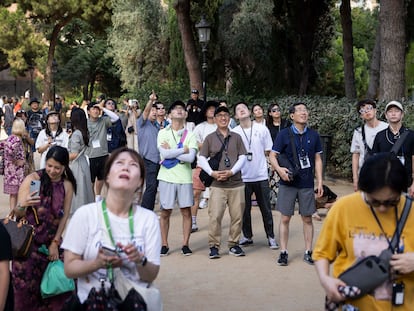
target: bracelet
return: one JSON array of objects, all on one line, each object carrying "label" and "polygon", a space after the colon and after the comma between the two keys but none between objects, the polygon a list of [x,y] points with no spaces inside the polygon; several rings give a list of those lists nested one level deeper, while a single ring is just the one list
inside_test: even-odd
[{"label": "bracelet", "polygon": [[56,239],[53,239],[52,242],[53,243],[57,244],[59,246],[60,243],[61,242]]},{"label": "bracelet", "polygon": [[147,264],[147,260],[148,261],[146,256],[142,256],[139,262],[139,263],[136,264],[143,267]]}]

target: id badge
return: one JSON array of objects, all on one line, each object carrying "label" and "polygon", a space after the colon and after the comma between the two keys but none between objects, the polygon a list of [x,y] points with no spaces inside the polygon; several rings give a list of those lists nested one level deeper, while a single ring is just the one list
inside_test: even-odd
[{"label": "id badge", "polygon": [[100,143],[98,139],[94,140],[92,142],[92,147],[95,148],[100,148]]},{"label": "id badge", "polygon": [[107,141],[111,141],[112,139],[112,133],[107,133]]},{"label": "id badge", "polygon": [[397,306],[399,305],[403,305],[404,303],[404,287],[405,289],[404,283],[400,282],[398,283],[393,283],[392,290],[392,303]]},{"label": "id badge", "polygon": [[248,161],[252,161],[252,156],[253,158],[252,152],[248,152],[246,155],[246,157]]},{"label": "id badge", "polygon": [[311,168],[309,167],[311,167],[310,162],[308,155],[304,156],[300,156],[299,160],[301,169]]},{"label": "id badge", "polygon": [[403,165],[405,165],[405,160],[404,156],[398,156],[398,158]]}]

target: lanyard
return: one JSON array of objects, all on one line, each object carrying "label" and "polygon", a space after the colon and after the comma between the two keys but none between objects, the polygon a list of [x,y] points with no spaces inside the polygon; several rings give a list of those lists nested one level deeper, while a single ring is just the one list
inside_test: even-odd
[{"label": "lanyard", "polygon": [[[382,225],[378,218],[378,217],[373,208],[370,204],[369,206],[370,208],[373,215],[374,215],[375,219],[381,230],[388,243],[389,247],[393,253],[396,251],[393,247],[390,240],[388,239],[387,235],[384,230]],[[394,208],[395,213],[396,223],[396,228],[397,240],[399,243],[400,239],[400,234],[398,231],[398,225],[401,219],[402,218],[398,219],[398,216],[397,207]],[[396,247],[398,250],[398,245]]]},{"label": "lanyard", "polygon": [[253,123],[255,123],[251,121],[250,134],[250,140],[247,136],[245,131],[244,130],[242,126],[241,128],[245,136],[247,141],[248,141],[249,149],[250,152],[251,148],[252,137],[253,127]]},{"label": "lanyard", "polygon": [[[116,244],[113,237],[112,232],[112,231],[109,220],[108,213],[106,205],[106,201],[105,198],[102,202],[102,208],[104,219],[108,234],[112,243],[115,248],[116,246]],[[129,227],[131,235],[131,241],[133,240],[134,234],[133,214],[132,210],[133,210],[132,206],[131,204],[128,215],[129,223]]]}]

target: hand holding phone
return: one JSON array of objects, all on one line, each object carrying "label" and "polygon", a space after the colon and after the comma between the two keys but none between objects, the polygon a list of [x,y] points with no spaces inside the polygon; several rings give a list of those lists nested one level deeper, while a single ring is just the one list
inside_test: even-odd
[{"label": "hand holding phone", "polygon": [[111,247],[101,246],[102,251],[105,256],[115,256],[120,257],[119,251],[115,249],[109,248]]},{"label": "hand holding phone", "polygon": [[32,180],[30,183],[30,195],[34,196],[32,195],[38,196],[40,194],[40,190],[41,184],[40,180]]}]

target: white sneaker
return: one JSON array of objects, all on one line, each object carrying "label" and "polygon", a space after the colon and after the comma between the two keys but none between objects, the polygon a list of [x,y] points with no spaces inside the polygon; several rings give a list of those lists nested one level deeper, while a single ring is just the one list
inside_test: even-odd
[{"label": "white sneaker", "polygon": [[279,249],[279,245],[278,244],[274,238],[268,238],[268,244],[270,249],[274,249],[275,250]]},{"label": "white sneaker", "polygon": [[243,236],[242,236],[239,241],[239,245],[242,246],[248,246],[253,244],[253,240],[245,237]]},{"label": "white sneaker", "polygon": [[195,232],[198,231],[199,227],[198,229],[197,223],[193,222],[192,225],[192,227],[191,232]]},{"label": "white sneaker", "polygon": [[201,199],[199,204],[199,208],[202,209],[206,208],[208,206],[208,202],[207,199],[203,199],[205,198]]}]

